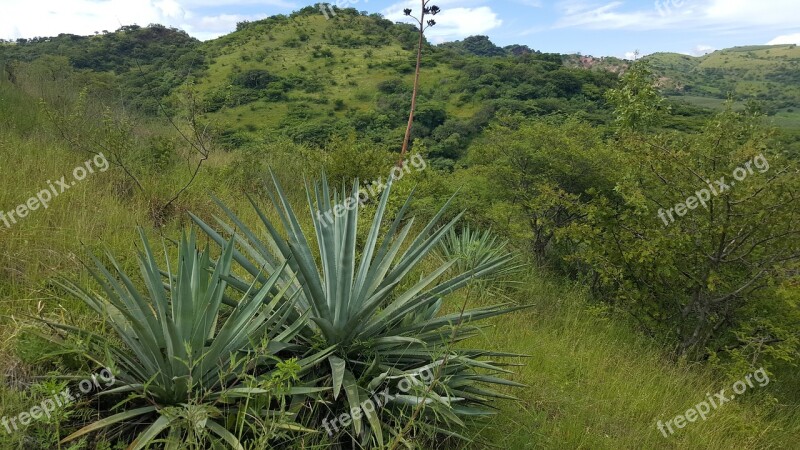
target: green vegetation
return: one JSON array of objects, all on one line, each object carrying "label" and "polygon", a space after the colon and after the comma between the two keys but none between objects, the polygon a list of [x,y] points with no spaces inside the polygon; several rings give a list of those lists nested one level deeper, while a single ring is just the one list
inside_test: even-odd
[{"label": "green vegetation", "polygon": [[[334,138],[352,135],[394,152],[399,148],[405,131],[412,86],[415,56],[410,52],[417,44],[415,27],[395,24],[376,15],[363,16],[352,9],[342,10],[328,21],[312,6],[291,14],[241,24],[237,32],[202,44],[177,31],[159,27],[125,27],[108,35],[80,38],[66,35],[0,47],[0,62],[10,59],[28,61],[42,55],[58,55],[84,76],[102,79],[105,86],[118,86],[115,98],[150,115],[159,114],[159,99],[170,112],[180,108],[181,99],[169,94],[182,82],[187,80],[198,106],[207,113],[219,140],[233,147],[259,143],[280,133],[296,142],[323,146]],[[527,50],[495,52],[487,59],[480,50],[463,51],[458,45],[431,46],[425,41],[422,61],[425,83],[420,90],[416,118],[410,141],[420,140],[428,147],[433,163],[450,168],[496,113],[520,113],[531,117],[561,111],[583,114],[594,122],[603,122],[608,115],[602,92],[616,84],[616,76],[604,71],[588,71],[563,67],[561,56]],[[466,40],[469,47],[493,46],[486,38]],[[15,64],[7,66],[16,74],[23,70]],[[90,41],[93,49],[88,55],[84,48]]]},{"label": "green vegetation", "polygon": [[13,79],[17,79],[16,64],[7,61],[29,62],[45,56],[64,58],[75,69],[99,73],[97,87],[109,91],[109,96],[116,97],[119,92],[125,93],[124,98],[126,104],[149,114],[157,114],[159,110],[157,99],[164,97],[185,82],[186,78],[203,71],[207,64],[200,42],[183,31],[155,24],[144,28],[134,25],[124,26],[112,33],[106,32],[99,36],[83,36],[64,34],[49,38],[19,39],[15,45],[0,45],[0,64],[5,63],[7,75]]},{"label": "green vegetation", "polygon": [[772,115],[788,108],[795,108],[800,100],[800,79],[797,74],[800,67],[800,49],[795,45],[778,45],[774,46],[761,46],[739,47],[716,51],[700,57],[669,53],[656,53],[645,58],[659,77],[658,83],[668,95],[679,95],[689,102],[711,107],[710,99],[726,100],[730,96],[744,102],[755,100],[761,103],[765,113]]},{"label": "green vegetation", "polygon": [[[717,111],[724,110],[729,99],[734,101],[736,110],[748,109],[766,114],[772,124],[780,129],[780,137],[786,149],[794,154],[800,153],[800,121],[797,114],[800,101],[800,80],[798,76],[800,65],[800,48],[794,45],[737,47],[718,51],[699,57],[669,53],[657,53],[644,58],[657,75],[657,84],[665,95],[669,96],[678,108],[696,107]],[[683,129],[690,125],[681,120]]]},{"label": "green vegetation", "polygon": [[[275,184],[277,195],[272,204],[279,215],[288,241],[257,207],[257,213],[271,238],[264,242],[234,214],[222,205],[233,224],[224,228],[229,233],[240,232],[243,248],[258,264],[241,256],[236,259],[255,281],[238,279],[232,286],[242,291],[249,291],[251,285],[266,282],[262,273],[281,273],[280,266],[287,263],[298,279],[284,281],[291,296],[296,299],[314,325],[309,332],[326,347],[335,348],[326,365],[311,376],[332,389],[335,402],[344,388],[347,401],[344,405],[332,404],[318,412],[319,417],[308,421],[318,427],[325,416],[337,417],[362,407],[366,421],[355,415],[352,421],[352,432],[344,433],[364,447],[386,446],[394,429],[400,429],[419,406],[425,406],[425,416],[417,417],[431,435],[452,434],[454,426],[465,424],[458,416],[475,417],[490,414],[483,407],[490,397],[504,397],[479,384],[514,384],[495,377],[505,371],[484,358],[504,355],[480,349],[451,349],[452,342],[461,342],[481,329],[471,323],[512,311],[501,305],[438,315],[443,303],[442,296],[466,287],[472,280],[499,273],[510,261],[511,255],[492,251],[477,264],[462,271],[449,270],[459,259],[459,255],[451,255],[438,267],[426,269],[431,273],[412,285],[406,280],[456,225],[457,217],[441,227],[438,222],[446,210],[440,211],[416,238],[409,234],[414,224],[413,218],[404,224],[404,213],[410,205],[410,197],[396,214],[388,231],[380,236],[392,183],[388,184],[378,204],[366,239],[359,245],[357,181],[352,192],[331,193],[326,180],[322,184],[314,186],[315,203],[311,203],[312,193],[309,188],[309,210],[319,212],[311,217],[318,245],[310,245],[279,184]],[[375,411],[359,406],[375,392],[383,390],[405,392]],[[212,227],[195,217],[201,228],[221,245],[226,241]],[[433,379],[419,384],[420,373],[433,372]],[[326,212],[339,211],[345,205],[348,212],[328,218]],[[412,390],[397,388],[404,380],[414,385]],[[312,248],[319,250],[321,270],[317,266]],[[337,431],[335,440],[343,439]]]},{"label": "green vegetation", "polygon": [[[769,99],[745,96],[720,104],[732,72],[710,70],[726,61],[706,56],[709,72],[697,71],[693,58],[654,56],[655,76],[644,63],[631,66],[621,79],[604,64],[512,46],[500,49],[482,35],[436,47],[423,42],[419,96],[409,155],[428,164],[388,182],[407,125],[418,36],[414,28],[344,9],[328,21],[312,7],[296,13],[238,25],[236,32],[204,44],[165,27],[127,28],[99,36],[42,38],[0,46],[0,161],[0,210],[9,211],[98,153],[107,156],[111,168],[68,188],[50,203],[7,225],[0,219],[0,370],[0,419],[0,448],[488,448],[793,448],[800,433],[800,321],[797,136],[793,130],[772,127],[793,120],[793,79],[787,75],[761,85]],[[762,367],[770,379],[666,437],[657,426]],[[104,367],[114,375],[114,385],[31,419],[35,407]],[[763,60],[795,50],[755,47],[722,52],[734,70],[772,71]],[[704,107],[674,101],[658,62],[706,87],[688,90]],[[785,101],[786,110],[770,117],[769,101]]]},{"label": "green vegetation", "polygon": [[[115,377],[114,388],[106,391],[106,395],[129,393],[128,401],[114,406],[125,410],[87,426],[62,440],[68,442],[88,433],[117,424],[127,426],[147,424],[130,446],[134,449],[147,448],[165,430],[172,439],[188,439],[187,446],[205,447],[205,434],[216,436],[233,448],[242,449],[241,436],[245,421],[252,417],[276,416],[270,427],[298,430],[299,425],[283,424],[282,412],[269,411],[271,397],[295,393],[299,390],[282,391],[282,382],[289,381],[326,355],[311,355],[286,371],[276,353],[287,347],[303,325],[303,319],[292,314],[292,302],[284,299],[285,289],[265,300],[283,273],[281,267],[256,291],[249,290],[239,302],[231,302],[232,310],[223,317],[221,313],[234,250],[234,243],[227,244],[212,274],[208,270],[211,265],[209,252],[197,252],[196,236],[182,236],[177,265],[166,265],[167,287],[162,281],[162,274],[146,236],[142,234],[142,250],[139,260],[147,293],[140,292],[113,257],[108,255],[116,275],[97,259],[97,268],[91,273],[105,293],[101,297],[70,282],[62,283],[64,289],[82,300],[105,319],[116,335],[116,340],[74,326],[45,321],[50,326],[83,341],[87,358],[93,363],[106,364]],[[224,427],[229,415],[237,418],[238,438]],[[308,394],[315,390],[301,389],[299,393]]]}]

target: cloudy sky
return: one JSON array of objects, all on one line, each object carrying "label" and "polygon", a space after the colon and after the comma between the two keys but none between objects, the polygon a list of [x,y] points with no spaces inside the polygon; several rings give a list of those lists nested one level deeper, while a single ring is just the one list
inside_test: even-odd
[{"label": "cloudy sky", "polygon": [[[800,43],[800,0],[620,0],[616,1],[572,0],[433,0],[443,11],[437,18],[438,25],[430,31],[429,38],[436,42],[458,39],[477,34],[488,35],[498,45],[525,44],[542,51],[566,53],[580,52],[595,55],[629,56],[637,49],[643,54],[661,51],[701,54],[715,49],[754,44]],[[276,14],[285,14],[313,3],[300,0],[0,0],[0,39],[56,35],[60,33],[90,34],[97,31],[118,29],[121,24],[139,24],[160,23],[181,28],[200,39],[207,40],[232,31],[239,20],[255,20]],[[405,7],[419,8],[419,0],[328,0],[333,4],[382,14],[392,20],[403,20],[401,10]]]}]

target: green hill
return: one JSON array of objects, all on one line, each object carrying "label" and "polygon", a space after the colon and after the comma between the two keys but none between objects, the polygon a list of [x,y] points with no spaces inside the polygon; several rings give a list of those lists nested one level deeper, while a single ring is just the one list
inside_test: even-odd
[{"label": "green hill", "polygon": [[[210,62],[208,72],[197,83],[213,119],[235,131],[238,140],[251,140],[277,130],[299,141],[321,144],[337,133],[354,133],[389,150],[396,150],[402,139],[410,100],[416,35],[412,26],[394,24],[376,15],[364,16],[353,10],[345,10],[329,20],[311,7],[287,17],[280,16],[242,25],[237,32],[203,45]],[[524,48],[501,49],[478,37],[464,42],[426,48],[423,55],[423,67],[417,124],[412,137],[422,139],[434,157],[446,160],[458,159],[470,142],[496,113],[520,113],[527,116],[546,114],[558,111],[570,113],[582,111],[597,121],[603,121],[602,92],[616,83],[616,77],[606,72],[599,73],[563,68],[561,55],[544,54]]]},{"label": "green hill", "polygon": [[[410,25],[395,24],[376,15],[364,15],[347,8],[328,20],[316,8],[307,7],[289,16],[275,16],[260,21],[240,23],[236,32],[202,44],[179,31],[160,27],[125,27],[113,33],[92,37],[64,36],[41,38],[0,46],[0,60],[31,61],[40,56],[63,57],[73,69],[108,78],[107,83],[119,83],[119,91],[108,94],[151,115],[158,113],[157,99],[162,99],[168,111],[177,110],[185,92],[180,86],[192,85],[193,97],[219,134],[218,139],[233,149],[278,134],[308,144],[323,146],[333,138],[354,135],[387,150],[398,151],[407,119],[415,60],[416,33]],[[416,126],[412,139],[421,139],[435,160],[449,166],[463,154],[471,141],[498,114],[521,114],[527,117],[557,113],[578,113],[599,124],[608,119],[603,93],[618,82],[615,73],[564,67],[562,55],[541,53],[522,46],[496,47],[483,36],[461,42],[425,47]]]},{"label": "green hill", "polygon": [[656,53],[645,58],[659,76],[659,82],[667,95],[704,107],[718,108],[730,97],[742,104],[755,100],[765,112],[774,116],[778,125],[795,128],[800,127],[800,49],[795,45],[777,45],[773,46],[746,46],[721,50],[699,57],[673,53]]}]

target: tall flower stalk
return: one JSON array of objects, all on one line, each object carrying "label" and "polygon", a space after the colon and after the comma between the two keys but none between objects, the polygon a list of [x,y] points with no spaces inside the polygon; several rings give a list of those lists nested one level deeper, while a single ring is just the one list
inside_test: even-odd
[{"label": "tall flower stalk", "polygon": [[401,166],[408,149],[413,123],[420,76],[421,58],[422,50],[424,42],[424,32],[429,28],[436,25],[435,20],[429,19],[426,23],[425,18],[426,15],[434,16],[440,12],[440,8],[434,5],[428,6],[431,0],[421,0],[421,14],[419,20],[415,17],[411,16],[412,10],[411,8],[404,9],[404,15],[413,18],[418,22],[419,37],[418,41],[415,74],[409,118],[398,165]]}]

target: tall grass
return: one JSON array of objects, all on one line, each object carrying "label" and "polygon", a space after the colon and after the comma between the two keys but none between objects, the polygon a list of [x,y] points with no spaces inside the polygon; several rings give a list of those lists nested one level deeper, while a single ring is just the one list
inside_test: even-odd
[{"label": "tall grass", "polygon": [[777,404],[770,395],[782,380],[773,377],[769,385],[750,389],[741,397],[724,404],[707,416],[707,420],[691,423],[666,438],[656,427],[656,421],[672,419],[725,387],[729,394],[732,381],[716,377],[701,365],[670,362],[661,348],[591,304],[582,286],[565,284],[533,269],[523,280],[523,288],[517,295],[519,301],[532,305],[530,309],[497,321],[494,329],[485,335],[485,345],[506,351],[529,354],[514,379],[528,385],[529,389],[513,390],[520,402],[505,402],[497,416],[476,433],[476,437],[503,448],[664,449],[676,448],[731,449],[797,448],[796,439],[800,434],[800,411],[796,408]]}]

